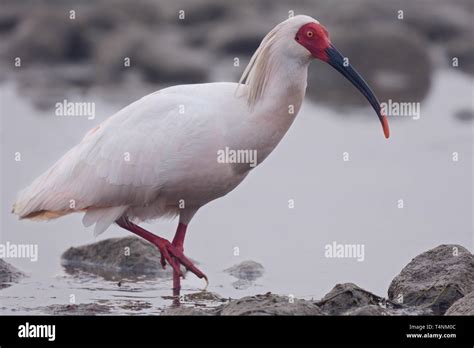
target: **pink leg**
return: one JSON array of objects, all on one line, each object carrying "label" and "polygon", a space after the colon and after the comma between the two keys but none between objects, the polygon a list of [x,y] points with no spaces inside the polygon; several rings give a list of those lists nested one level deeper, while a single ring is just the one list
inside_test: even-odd
[{"label": "pink leg", "polygon": [[160,250],[161,256],[161,264],[164,269],[167,261],[172,266],[173,270],[173,285],[175,290],[176,288],[179,296],[180,284],[180,277],[184,275],[180,272],[180,265],[182,265],[188,270],[195,274],[197,277],[207,279],[206,275],[195,266],[183,253],[183,244],[187,225],[179,223],[175,237],[173,240],[173,244],[165,239],[155,235],[148,231],[133,223],[126,218],[123,217],[116,221],[119,226],[129,231],[138,235],[156,246]]},{"label": "pink leg", "polygon": [[[184,240],[187,228],[187,225],[183,223],[179,223],[177,229],[176,233],[173,239],[172,244],[174,246],[181,252],[184,252]],[[180,277],[179,273],[173,270],[173,289],[174,295],[180,296],[179,295],[179,293],[181,288],[180,281]],[[177,262],[177,261],[174,257],[174,261]]]}]

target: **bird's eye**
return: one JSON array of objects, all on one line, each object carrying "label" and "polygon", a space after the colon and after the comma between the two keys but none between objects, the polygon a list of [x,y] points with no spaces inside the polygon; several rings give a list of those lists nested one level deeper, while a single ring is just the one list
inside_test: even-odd
[{"label": "bird's eye", "polygon": [[307,35],[308,38],[312,38],[314,34],[313,31],[308,31],[306,35]]}]

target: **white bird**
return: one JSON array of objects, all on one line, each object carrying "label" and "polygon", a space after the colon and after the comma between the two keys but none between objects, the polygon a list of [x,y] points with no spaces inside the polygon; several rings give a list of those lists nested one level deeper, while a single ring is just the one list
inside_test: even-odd
[{"label": "white bird", "polygon": [[[83,139],[29,186],[20,192],[12,210],[21,218],[44,220],[52,219],[74,212],[85,212],[83,223],[86,227],[95,224],[94,232],[97,236],[114,223],[144,238],[158,247],[162,255],[161,264],[169,263],[173,269],[173,287],[175,295],[180,291],[180,264],[207,282],[207,277],[183,253],[183,244],[187,226],[200,207],[217,198],[224,196],[240,184],[254,167],[249,161],[219,160],[218,155],[225,151],[241,154],[256,153],[257,165],[264,161],[281,140],[293,122],[302,104],[306,90],[308,66],[313,59],[319,59],[330,64],[352,82],[366,97],[379,117],[386,137],[389,136],[388,124],[377,99],[366,83],[351,66],[345,66],[343,57],[332,44],[325,28],[309,16],[299,15],[280,23],[266,35],[245,70],[239,83],[213,83],[175,86],[157,91],[127,106],[88,132]],[[178,228],[172,242],[151,233],[138,226],[138,222],[167,216],[179,216]]]}]

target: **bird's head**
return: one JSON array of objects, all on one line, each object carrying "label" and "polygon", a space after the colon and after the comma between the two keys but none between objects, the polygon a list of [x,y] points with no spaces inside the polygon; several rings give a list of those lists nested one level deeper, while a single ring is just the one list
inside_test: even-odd
[{"label": "bird's head", "polygon": [[367,99],[377,114],[382,125],[385,137],[389,138],[389,128],[386,116],[382,114],[380,103],[372,90],[358,72],[353,68],[339,51],[335,47],[330,40],[328,31],[321,24],[310,17],[304,16],[300,16],[306,19],[306,21],[311,20],[298,27],[294,39],[296,43],[305,48],[307,56],[326,62],[338,71],[352,83]]}]

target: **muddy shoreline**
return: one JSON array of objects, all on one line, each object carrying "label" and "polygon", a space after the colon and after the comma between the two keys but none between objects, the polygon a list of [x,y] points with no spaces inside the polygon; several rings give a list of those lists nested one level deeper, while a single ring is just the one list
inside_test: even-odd
[{"label": "muddy shoreline", "polygon": [[[182,294],[179,298],[163,296],[174,304],[164,308],[157,308],[156,314],[167,315],[347,315],[355,316],[420,315],[474,315],[474,257],[470,251],[459,245],[441,245],[419,255],[406,265],[390,284],[387,297],[379,296],[352,283],[338,284],[321,299],[300,299],[293,296],[269,293],[259,294],[235,299],[225,298],[214,292],[202,291]],[[129,284],[139,280],[154,278],[171,279],[170,270],[159,271],[159,251],[147,242],[134,237],[107,239],[99,242],[70,249],[64,252],[61,262],[65,270],[73,280],[79,281],[89,275],[94,275],[105,281],[115,281],[117,287],[122,286],[122,282]],[[49,305],[36,308],[41,313],[55,315],[107,315],[121,309],[137,314],[152,306],[149,302],[142,300],[131,300],[121,304],[118,309],[111,301],[101,300],[94,303],[66,304]],[[250,287],[264,272],[264,266],[249,259],[223,271],[238,279],[236,283],[242,282]],[[27,276],[1,259],[0,273],[1,287],[15,286],[16,282]]]}]

